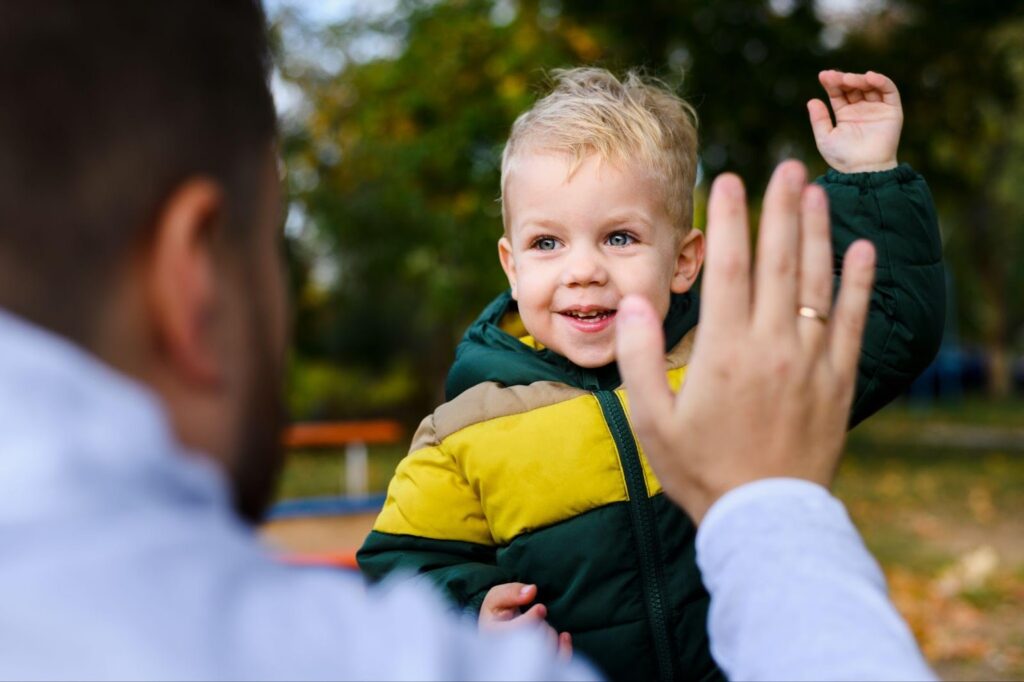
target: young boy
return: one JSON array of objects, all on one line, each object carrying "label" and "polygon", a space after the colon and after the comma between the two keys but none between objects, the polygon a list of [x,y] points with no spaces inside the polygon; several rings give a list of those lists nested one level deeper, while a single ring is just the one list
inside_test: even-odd
[{"label": "young boy", "polygon": [[[614,679],[709,679],[722,677],[709,653],[705,627],[708,599],[694,561],[694,528],[687,516],[665,498],[631,432],[614,356],[615,306],[626,293],[644,294],[664,314],[670,379],[677,388],[683,380],[698,308],[692,288],[703,260],[703,235],[692,227],[692,196],[697,164],[697,137],[693,109],[668,91],[631,75],[621,82],[603,69],[578,69],[556,73],[556,88],[515,122],[502,163],[504,237],[499,240],[499,257],[512,288],[489,306],[464,336],[447,383],[448,401],[422,423],[389,488],[387,502],[358,557],[363,571],[374,580],[399,569],[427,575],[486,629],[545,621],[563,649],[575,646]],[[833,170],[821,180],[831,199],[836,264],[851,241],[866,236],[876,243],[879,265],[851,423],[860,421],[897,395],[933,357],[942,330],[944,294],[935,211],[924,180],[894,159],[903,116],[895,86],[882,75],[823,72],[820,76],[838,120],[833,127],[826,104],[816,100],[807,105],[818,148]]]}]

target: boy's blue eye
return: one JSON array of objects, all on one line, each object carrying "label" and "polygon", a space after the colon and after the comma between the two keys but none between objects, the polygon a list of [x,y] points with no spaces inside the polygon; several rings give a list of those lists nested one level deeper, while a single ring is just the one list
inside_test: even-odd
[{"label": "boy's blue eye", "polygon": [[533,248],[546,251],[554,250],[557,246],[557,242],[554,238],[548,237],[543,237],[533,241]]},{"label": "boy's blue eye", "polygon": [[630,234],[623,232],[616,232],[608,237],[607,242],[610,246],[617,247],[622,247],[627,246],[635,242],[635,238]]}]

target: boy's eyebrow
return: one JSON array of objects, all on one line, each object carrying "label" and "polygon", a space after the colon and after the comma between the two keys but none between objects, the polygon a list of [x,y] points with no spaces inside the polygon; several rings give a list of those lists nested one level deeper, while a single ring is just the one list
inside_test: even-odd
[{"label": "boy's eyebrow", "polygon": [[560,229],[563,227],[562,223],[556,220],[545,218],[528,218],[519,225],[523,228],[527,228],[534,227],[544,229]]},{"label": "boy's eyebrow", "polygon": [[646,212],[639,209],[629,209],[627,210],[613,214],[602,222],[602,226],[606,227],[621,224],[621,223],[638,221],[648,225],[654,224],[651,218]]}]

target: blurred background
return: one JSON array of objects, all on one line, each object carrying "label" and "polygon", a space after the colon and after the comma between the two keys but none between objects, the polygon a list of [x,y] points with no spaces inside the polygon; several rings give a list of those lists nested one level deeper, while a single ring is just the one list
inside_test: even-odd
[{"label": "blurred background", "polygon": [[[825,68],[881,71],[898,83],[906,112],[900,157],[927,177],[939,208],[949,279],[948,331],[939,358],[908,394],[854,431],[837,488],[887,571],[895,598],[940,672],[948,677],[1019,679],[1024,675],[1024,294],[1024,2],[982,0],[647,0],[267,0],[278,56],[273,85],[280,110],[290,203],[285,225],[296,313],[289,402],[296,421],[387,419],[403,424],[406,442],[416,422],[442,401],[442,386],[457,340],[481,307],[505,287],[494,245],[501,232],[498,198],[500,151],[512,121],[544,90],[546,69],[595,63],[619,71],[636,66],[665,81],[696,106],[701,121],[701,169],[697,191],[697,226],[703,227],[705,193],[716,173],[736,171],[756,194],[779,159],[796,156],[823,173],[806,118],[805,101],[821,95],[816,73]],[[338,458],[301,450],[293,453],[282,488],[281,499],[337,494],[347,471]],[[358,543],[373,515],[363,514],[351,529],[280,524],[269,531],[276,541],[299,550]],[[369,448],[369,488],[382,491],[407,443],[402,440]]]}]

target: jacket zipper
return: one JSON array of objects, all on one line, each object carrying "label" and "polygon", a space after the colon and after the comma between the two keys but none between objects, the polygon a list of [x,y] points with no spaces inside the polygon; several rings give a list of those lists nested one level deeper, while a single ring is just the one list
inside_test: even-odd
[{"label": "jacket zipper", "polygon": [[645,599],[658,667],[660,680],[674,680],[674,660],[668,623],[666,598],[666,587],[656,532],[656,524],[653,506],[649,496],[636,442],[623,407],[617,395],[612,391],[598,391],[594,393],[598,400],[616,445],[625,476],[629,500],[630,513],[636,539]]}]

